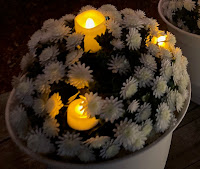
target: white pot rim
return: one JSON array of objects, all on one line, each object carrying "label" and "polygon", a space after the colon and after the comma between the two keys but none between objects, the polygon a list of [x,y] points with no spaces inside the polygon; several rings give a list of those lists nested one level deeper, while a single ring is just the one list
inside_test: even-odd
[{"label": "white pot rim", "polygon": [[188,32],[185,31],[177,27],[168,21],[164,15],[163,16],[162,3],[166,0],[160,0],[158,4],[158,12],[160,16],[165,23],[170,26],[177,31],[181,32],[182,33],[187,36],[192,36],[192,37],[200,39],[200,35],[195,34]]},{"label": "white pot rim", "polygon": [[57,161],[46,157],[31,151],[32,150],[28,149],[16,135],[11,126],[9,118],[10,113],[9,109],[12,98],[15,92],[15,89],[12,90],[9,96],[6,106],[5,115],[6,125],[9,133],[12,139],[20,149],[24,152],[29,155],[36,160],[42,163],[44,163],[51,166],[66,167],[72,167],[70,168],[77,167],[82,167],[82,168],[90,166],[91,167],[96,167],[101,165],[102,166],[107,164],[114,163],[120,160],[126,160],[133,157],[145,152],[147,150],[153,147],[158,143],[160,142],[167,136],[173,132],[182,120],[184,117],[188,108],[190,102],[191,94],[191,84],[189,84],[188,88],[189,92],[189,96],[188,96],[182,109],[179,115],[176,125],[171,127],[160,137],[152,143],[148,145],[140,150],[128,155],[110,160],[106,161],[96,162],[87,164],[81,163],[73,163],[69,162],[69,163],[61,161]]}]

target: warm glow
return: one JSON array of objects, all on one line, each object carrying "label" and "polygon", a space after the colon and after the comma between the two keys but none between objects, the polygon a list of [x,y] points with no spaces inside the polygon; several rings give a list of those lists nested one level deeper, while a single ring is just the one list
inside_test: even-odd
[{"label": "warm glow", "polygon": [[159,36],[161,37],[157,38],[157,42],[159,46],[164,47],[165,46],[166,36]]},{"label": "warm glow", "polygon": [[83,105],[82,107],[79,103],[77,106],[76,104],[75,111],[79,116],[81,118],[87,118],[87,114],[86,116],[84,113]]},{"label": "warm glow", "polygon": [[86,20],[86,26],[84,26],[88,29],[94,28],[95,27],[95,23],[94,23],[93,19],[89,18]]}]

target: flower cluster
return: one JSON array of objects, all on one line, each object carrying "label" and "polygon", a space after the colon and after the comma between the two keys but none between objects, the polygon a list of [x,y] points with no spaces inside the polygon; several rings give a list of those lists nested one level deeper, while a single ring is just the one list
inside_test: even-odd
[{"label": "flower cluster", "polygon": [[[54,153],[56,159],[75,158],[80,161],[87,162],[98,160],[104,160],[112,158],[119,154],[122,149],[129,152],[137,151],[147,145],[149,137],[157,136],[163,134],[170,126],[175,124],[178,112],[182,110],[185,101],[188,95],[189,76],[187,72],[187,60],[182,54],[181,50],[175,46],[176,40],[174,36],[170,33],[159,30],[157,21],[146,17],[144,12],[139,10],[134,11],[128,8],[118,11],[113,5],[103,5],[98,9],[105,17],[106,30],[104,34],[98,35],[95,39],[102,48],[94,53],[84,52],[84,35],[75,32],[74,25],[74,20],[75,16],[70,14],[64,16],[58,20],[50,19],[44,22],[42,28],[34,33],[28,42],[29,52],[22,58],[21,65],[24,76],[15,77],[13,81],[13,86],[15,89],[15,103],[11,111],[11,124],[20,138],[24,139],[27,143],[28,148],[35,152],[45,154],[50,153]],[[78,131],[70,127],[67,122],[67,112],[68,106],[76,99],[81,99],[81,110],[86,117],[98,119],[98,124],[92,129],[85,131]],[[187,10],[194,11],[196,3],[192,4],[189,0],[184,0]],[[82,8],[79,13],[95,8],[89,5]],[[173,1],[177,5],[179,2],[180,8],[182,1]],[[160,36],[165,38],[161,43],[159,40]],[[177,8],[173,7],[173,12],[177,12]]]},{"label": "flower cluster", "polygon": [[200,1],[198,0],[165,0],[162,7],[163,9],[164,14],[172,24],[173,24],[181,29],[182,29],[188,32],[200,35]]}]

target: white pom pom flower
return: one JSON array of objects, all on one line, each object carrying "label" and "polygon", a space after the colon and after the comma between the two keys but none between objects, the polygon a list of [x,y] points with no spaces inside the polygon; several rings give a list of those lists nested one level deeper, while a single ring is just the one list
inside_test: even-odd
[{"label": "white pom pom flower", "polygon": [[82,147],[80,150],[79,154],[78,152],[78,157],[81,161],[85,162],[89,162],[97,160],[96,159],[96,158],[94,154],[93,150],[90,149],[86,147]]},{"label": "white pom pom flower", "polygon": [[169,106],[165,103],[164,102],[160,104],[156,110],[157,112],[156,117],[156,121],[155,125],[157,133],[158,132],[162,132],[162,133],[167,129],[169,128],[170,122],[172,115],[171,117],[171,112]]},{"label": "white pom pom flower", "polygon": [[128,99],[132,97],[137,91],[138,86],[138,82],[137,79],[136,79],[133,77],[129,77],[129,79],[125,80],[127,81],[123,83],[123,87],[121,89],[120,94],[122,98],[123,96],[123,99]]},{"label": "white pom pom flower", "polygon": [[146,103],[146,101],[143,105],[142,104],[138,110],[137,109],[138,112],[135,117],[136,122],[141,122],[146,120],[150,117],[152,109],[151,110],[151,106],[150,103]]},{"label": "white pom pom flower", "polygon": [[34,53],[36,48],[37,48],[38,43],[40,42],[41,38],[43,35],[42,31],[40,30],[37,31],[33,34],[28,42],[28,46],[31,52]]},{"label": "white pom pom flower", "polygon": [[136,112],[140,105],[139,106],[139,101],[135,99],[135,100],[132,101],[128,107],[128,111],[132,113]]},{"label": "white pom pom flower", "polygon": [[86,68],[85,64],[81,64],[79,61],[78,63],[71,66],[67,76],[68,76],[69,80],[69,83],[74,86],[78,89],[85,88],[83,87],[88,87],[90,82],[93,82],[93,77],[91,73],[93,72],[88,65]]},{"label": "white pom pom flower", "polygon": [[139,30],[144,27],[144,23],[142,19],[140,18],[139,17],[136,13],[132,13],[134,14],[126,15],[125,16],[123,19],[123,23],[124,27],[132,29],[133,28]]},{"label": "white pom pom flower", "polygon": [[185,0],[183,1],[184,7],[184,8],[188,10],[189,11],[190,11],[194,10],[196,6],[195,1],[189,0]]},{"label": "white pom pom flower", "polygon": [[72,133],[67,132],[67,133],[62,136],[64,137],[59,137],[59,141],[55,142],[59,145],[58,146],[57,154],[61,156],[67,156],[72,157],[78,155],[78,153],[79,153],[82,146],[81,143],[81,139],[83,138],[79,137],[79,132],[78,134]]},{"label": "white pom pom flower", "polygon": [[114,50],[121,50],[125,47],[124,42],[119,39],[114,39],[109,43],[112,43],[110,44],[114,46]]},{"label": "white pom pom flower", "polygon": [[184,99],[182,95],[181,96],[181,92],[180,94],[177,90],[176,93],[176,109],[179,113],[183,107],[184,103]]},{"label": "white pom pom flower", "polygon": [[107,68],[110,70],[112,70],[112,73],[119,73],[120,75],[124,74],[128,74],[127,73],[130,69],[130,65],[128,61],[123,54],[123,56],[118,56],[118,53],[115,58],[112,54],[111,58],[112,58],[108,64],[109,67]]},{"label": "white pom pom flower", "polygon": [[152,55],[148,54],[142,54],[140,60],[141,63],[145,65],[144,66],[148,68],[153,71],[155,71],[157,68],[157,64],[154,57]]},{"label": "white pom pom flower", "polygon": [[107,28],[109,33],[112,33],[112,37],[113,36],[116,38],[120,38],[121,37],[122,29],[120,26],[120,24],[113,20],[108,20],[106,23]]},{"label": "white pom pom flower", "polygon": [[170,89],[167,91],[167,103],[169,107],[172,112],[176,110],[176,91],[174,91]]},{"label": "white pom pom flower", "polygon": [[64,23],[67,24],[73,21],[75,17],[75,15],[71,14],[66,14],[66,15],[60,18],[59,21]]},{"label": "white pom pom flower", "polygon": [[129,32],[130,33],[126,35],[127,39],[126,38],[127,43],[127,47],[128,46],[130,50],[136,50],[140,48],[142,39],[140,35],[140,34],[137,29],[133,28],[130,28]]},{"label": "white pom pom flower", "polygon": [[85,5],[87,6],[82,7],[79,12],[80,13],[82,13],[89,10],[96,10],[96,8],[90,5]]},{"label": "white pom pom flower", "polygon": [[106,136],[99,136],[101,137],[97,136],[96,137],[92,137],[84,142],[84,144],[88,145],[90,149],[91,148],[98,149],[105,145],[109,140],[110,142],[110,137]]},{"label": "white pom pom flower", "polygon": [[67,43],[66,41],[67,45],[66,46],[67,50],[74,50],[77,46],[81,44],[83,39],[83,35],[79,33],[75,33],[71,34],[67,39]]},{"label": "white pom pom flower", "polygon": [[60,98],[59,93],[54,93],[47,101],[46,106],[45,104],[45,109],[49,114],[49,116],[53,118],[58,114],[59,114],[59,110],[64,106],[62,102],[61,97]]},{"label": "white pom pom flower", "polygon": [[59,128],[60,124],[59,126],[59,123],[57,123],[57,120],[53,118],[46,118],[43,124],[43,131],[45,134],[47,136],[51,138],[51,137],[55,137],[58,136],[58,132],[60,131]]},{"label": "white pom pom flower", "polygon": [[43,99],[40,98],[34,99],[33,106],[33,110],[36,112],[34,113],[40,117],[42,117],[46,115],[46,112],[44,111],[45,109],[45,101]]},{"label": "white pom pom flower", "polygon": [[157,76],[155,80],[154,78],[153,85],[152,89],[153,91],[153,95],[156,97],[154,98],[159,98],[160,100],[161,96],[162,96],[166,93],[167,87],[167,83],[162,76]]},{"label": "white pom pom flower", "polygon": [[65,65],[68,66],[69,66],[79,61],[79,60],[82,56],[83,54],[83,50],[75,50],[71,52],[66,56],[66,60]]},{"label": "white pom pom flower", "polygon": [[151,132],[153,128],[152,120],[148,119],[142,124],[142,131],[146,137],[147,136],[151,133]]},{"label": "white pom pom flower", "polygon": [[173,72],[172,66],[169,60],[168,59],[164,59],[161,61],[161,65],[160,74],[163,78],[163,79],[167,81],[170,80],[171,77]]},{"label": "white pom pom flower", "polygon": [[45,75],[46,74],[39,74],[36,78],[35,82],[34,83],[34,89],[38,91],[39,92],[43,93],[41,94],[47,93],[47,94],[51,92],[50,87],[49,83],[50,85],[50,83]]},{"label": "white pom pom flower", "polygon": [[106,98],[103,102],[102,108],[100,116],[101,118],[107,120],[105,121],[110,121],[112,123],[117,119],[123,115],[125,111],[124,112],[122,100],[118,100],[118,98],[114,98],[112,95],[109,100],[109,98]]}]

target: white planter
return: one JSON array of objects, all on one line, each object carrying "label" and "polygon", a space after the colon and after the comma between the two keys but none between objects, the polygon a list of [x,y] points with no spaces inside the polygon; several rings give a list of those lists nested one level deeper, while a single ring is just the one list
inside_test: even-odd
[{"label": "white planter", "polygon": [[184,56],[186,56],[189,62],[188,68],[188,72],[190,76],[191,80],[192,94],[192,98],[190,99],[198,104],[200,104],[200,60],[200,36],[198,35],[187,32],[175,26],[168,21],[163,14],[163,10],[162,5],[166,0],[160,0],[158,6],[158,10],[159,14],[162,19],[167,25],[168,30],[176,36],[177,43],[177,47],[178,46],[182,49]]},{"label": "white planter", "polygon": [[168,154],[171,142],[172,134],[175,129],[181,121],[183,118],[186,112],[189,105],[190,99],[191,88],[189,85],[189,96],[185,102],[184,106],[182,110],[179,114],[178,120],[176,125],[168,129],[161,137],[151,144],[140,150],[130,155],[112,160],[103,162],[88,164],[77,164],[58,161],[53,160],[41,155],[35,153],[28,149],[24,143],[17,137],[11,126],[10,121],[10,109],[15,91],[16,90],[12,90],[12,91],[7,102],[6,108],[6,112],[5,116],[7,128],[11,137],[15,143],[19,146],[20,149],[29,155],[33,158],[43,163],[47,164],[50,168],[61,169],[102,169],[137,169],[164,169]]}]

